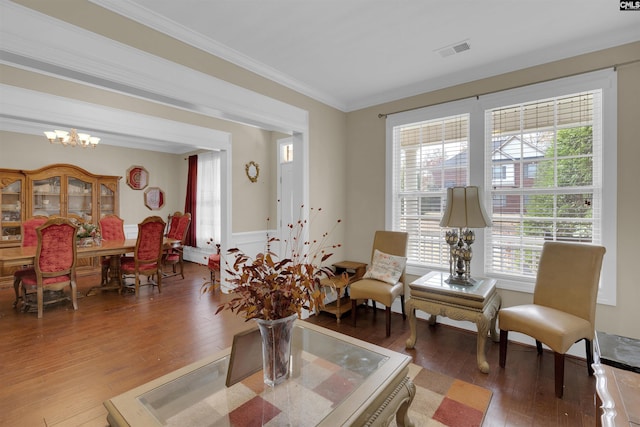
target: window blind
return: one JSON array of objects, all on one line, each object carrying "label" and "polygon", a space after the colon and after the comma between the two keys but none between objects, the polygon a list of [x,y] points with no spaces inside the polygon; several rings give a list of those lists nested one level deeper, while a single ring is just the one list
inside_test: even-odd
[{"label": "window blind", "polygon": [[485,112],[485,183],[488,190],[486,204],[494,225],[487,230],[485,267],[486,273],[535,278],[541,249],[545,241],[565,241],[601,244],[602,169],[601,164],[602,136],[601,91],[596,90],[548,99],[491,109]]},{"label": "window blind", "polygon": [[443,230],[439,225],[446,201],[446,188],[454,186],[466,186],[469,181],[469,114],[460,114],[431,120],[394,126],[392,130],[393,140],[393,229],[409,232],[408,255],[408,262],[422,265],[441,266],[447,264],[449,257],[448,249],[444,243]]}]

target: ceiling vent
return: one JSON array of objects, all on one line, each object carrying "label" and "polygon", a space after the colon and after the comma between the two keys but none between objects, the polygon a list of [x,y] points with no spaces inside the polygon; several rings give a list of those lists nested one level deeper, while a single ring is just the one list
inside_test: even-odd
[{"label": "ceiling vent", "polygon": [[468,40],[467,40],[442,48],[435,50],[443,58],[469,50],[470,50],[470,44]]}]

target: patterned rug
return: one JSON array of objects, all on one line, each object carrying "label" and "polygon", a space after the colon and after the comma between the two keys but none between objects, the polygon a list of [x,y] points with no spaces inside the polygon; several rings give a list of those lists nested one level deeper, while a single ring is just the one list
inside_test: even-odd
[{"label": "patterned rug", "polygon": [[[447,426],[452,427],[466,427],[481,426],[492,396],[492,392],[485,388],[472,384],[411,364],[409,368],[409,376],[413,381],[416,387],[416,395],[409,409],[410,417],[416,426],[433,427]],[[395,419],[391,426],[396,426]]]}]

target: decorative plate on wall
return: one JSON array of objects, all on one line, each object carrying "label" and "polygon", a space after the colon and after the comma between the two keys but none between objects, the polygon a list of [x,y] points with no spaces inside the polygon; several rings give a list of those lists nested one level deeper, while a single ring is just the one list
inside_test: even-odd
[{"label": "decorative plate on wall", "polygon": [[148,171],[144,167],[140,166],[131,166],[127,171],[126,180],[127,178],[127,183],[132,189],[136,190],[140,190],[146,188],[148,184],[149,178]]},{"label": "decorative plate on wall", "polygon": [[145,191],[144,196],[145,206],[151,210],[157,210],[161,209],[164,205],[165,201],[165,196],[163,190],[157,187],[150,187]]}]

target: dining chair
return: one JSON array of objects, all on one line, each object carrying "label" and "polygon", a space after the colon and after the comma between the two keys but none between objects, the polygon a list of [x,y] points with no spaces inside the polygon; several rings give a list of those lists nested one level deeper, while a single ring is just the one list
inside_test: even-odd
[{"label": "dining chair", "polygon": [[[170,231],[168,237],[179,241],[173,247],[164,250],[162,262],[164,267],[170,265],[172,269],[172,273],[163,273],[165,278],[174,276],[180,274],[183,280],[184,278],[184,269],[183,260],[184,244],[191,221],[191,213],[186,213],[178,216],[174,229]],[[176,271],[176,266],[179,266],[179,272]],[[173,218],[176,218],[175,213]]]},{"label": "dining chair", "polygon": [[[21,281],[23,305],[23,311],[29,310],[33,304],[32,299],[33,294],[36,294],[38,318],[42,318],[44,305],[71,299],[74,311],[78,309],[77,303],[76,268],[77,257],[76,238],[77,226],[66,218],[54,218],[48,220],[42,225],[36,229],[37,235],[37,247],[34,262],[34,273],[25,275]],[[59,296],[48,298],[45,302],[44,295],[45,290],[50,294],[57,291]],[[66,286],[70,286],[70,296],[64,295],[63,291]]]},{"label": "dining chair", "polygon": [[[36,247],[38,242],[37,233],[36,229],[48,220],[48,216],[38,215],[21,222],[22,247]],[[34,268],[32,265],[28,265],[21,268],[13,273],[13,283],[15,295],[15,300],[12,307],[16,308],[21,297],[20,290],[20,284],[22,279],[25,275],[34,274]]]},{"label": "dining chair", "polygon": [[177,211],[172,214],[168,215],[167,228],[165,235],[167,237],[172,237],[176,232],[178,225],[179,220],[182,215],[183,215],[182,212]]},{"label": "dining chair", "polygon": [[[151,216],[144,219],[138,226],[138,233],[133,257],[126,256],[121,258],[121,265],[120,270],[123,275],[133,275],[135,278],[134,288],[136,297],[139,295],[140,280],[140,275],[146,275],[149,285],[157,286],[161,294],[162,277],[161,270],[162,252],[164,233],[166,223],[158,216]],[[123,286],[121,290],[125,287],[123,277]],[[156,277],[157,282],[152,279]]]},{"label": "dining chair", "polygon": [[548,345],[554,353],[555,363],[555,396],[561,399],[563,395],[565,354],[574,343],[584,339],[586,353],[588,376],[593,375],[593,349],[592,342],[595,332],[595,312],[601,268],[605,250],[603,246],[560,242],[545,242],[540,258],[532,303],[504,308],[499,311],[500,346],[499,363],[501,369],[505,367],[509,331],[519,332],[535,339],[538,356],[542,354],[542,344]]},{"label": "dining chair", "polygon": [[[124,230],[124,220],[114,214],[107,214],[99,220],[100,234],[102,241],[108,242],[109,241],[124,241],[126,238]],[[111,256],[103,256],[101,259],[101,273],[102,277],[101,281],[101,285],[106,285],[109,280],[109,273],[113,260]]]},{"label": "dining chair", "polygon": [[399,296],[401,301],[403,319],[406,319],[404,300],[405,269],[408,238],[408,233],[404,232],[384,231],[380,230],[375,233],[372,249],[371,263],[363,278],[352,283],[349,290],[352,304],[352,321],[354,328],[356,325],[357,309],[360,300],[365,300],[366,304],[370,298],[373,302],[374,316],[376,312],[376,301],[386,306],[386,336],[390,337],[391,311],[391,306],[394,300]]}]

